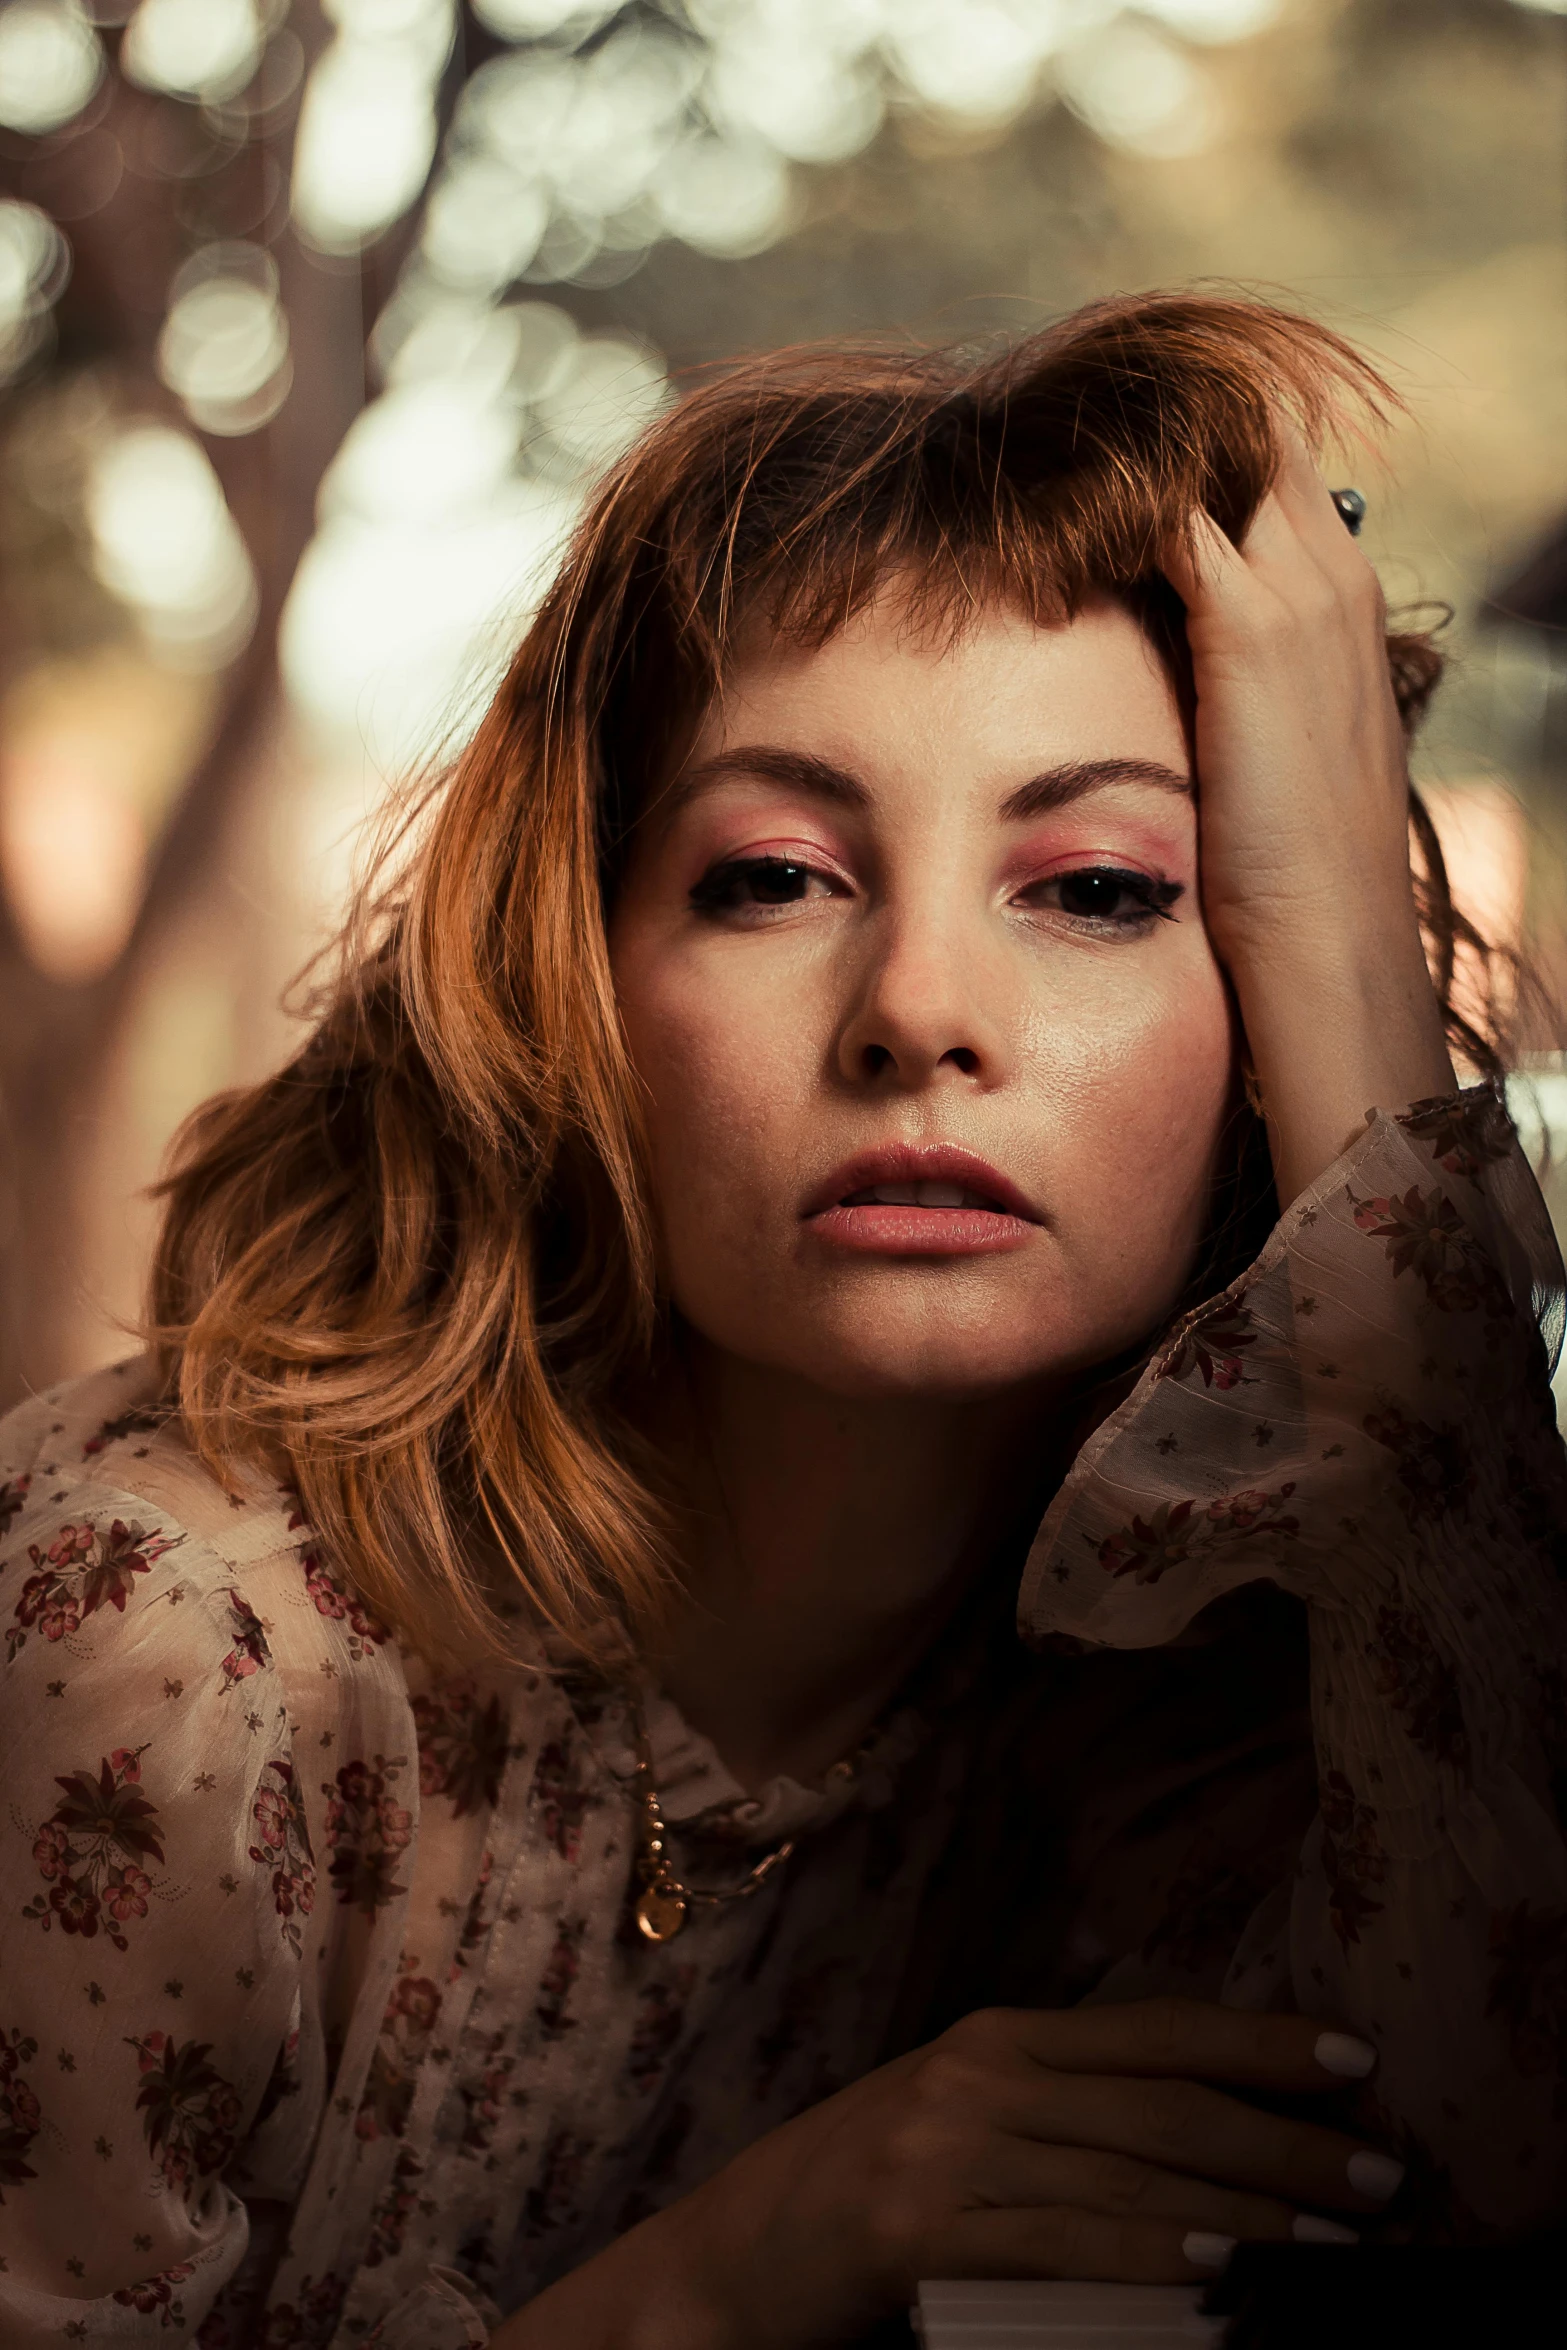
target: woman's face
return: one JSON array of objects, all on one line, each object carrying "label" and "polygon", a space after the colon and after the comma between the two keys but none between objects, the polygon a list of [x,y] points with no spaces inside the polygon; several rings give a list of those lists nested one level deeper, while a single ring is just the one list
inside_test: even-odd
[{"label": "woman's face", "polygon": [[1150,1333],[1189,1278],[1233,1075],[1232,1015],[1199,915],[1196,817],[1187,747],[1169,682],[1133,618],[1109,602],[1047,629],[1001,608],[982,614],[954,644],[915,630],[889,595],[818,651],[772,644],[739,665],[677,775],[640,823],[610,928],[614,977],[630,1050],[644,1086],[665,1274],[675,1305],[712,1346],[848,1396],[970,1397],[1082,1371]]}]

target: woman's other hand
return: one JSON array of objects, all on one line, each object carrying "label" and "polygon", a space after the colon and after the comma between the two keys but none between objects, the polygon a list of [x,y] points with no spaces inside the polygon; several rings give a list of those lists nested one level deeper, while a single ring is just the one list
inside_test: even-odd
[{"label": "woman's other hand", "polygon": [[759,2141],[712,2179],[537,2299],[496,2334],[493,2350],[541,2350],[565,2339],[591,2350],[808,2350],[849,2339],[910,2302],[921,2277],[1074,2278],[1193,2283],[1210,2278],[1236,2239],[1319,2239],[1382,2207],[1398,2185],[1401,2166],[1333,2126],[1264,2110],[1232,2092],[1323,2096],[1370,2072],[1374,2051],[1305,2017],[1247,2013],[1191,2000],[1162,2000],[1050,2012],[995,2010],[970,2015],[932,2044],[884,2067]]},{"label": "woman's other hand", "polygon": [[1298,1196],[1341,1152],[1371,1110],[1449,1091],[1454,1077],[1421,939],[1409,867],[1406,750],[1385,652],[1385,610],[1376,574],[1349,534],[1306,448],[1286,423],[1281,474],[1238,550],[1204,513],[1194,517],[1192,547],[1167,550],[1165,570],[1185,602],[1195,681],[1203,904],[1208,931],[1235,988],[1270,1136],[1281,1203]]}]

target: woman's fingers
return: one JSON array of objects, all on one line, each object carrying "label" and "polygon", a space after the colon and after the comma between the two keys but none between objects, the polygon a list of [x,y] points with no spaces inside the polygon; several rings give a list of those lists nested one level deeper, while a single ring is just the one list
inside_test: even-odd
[{"label": "woman's fingers", "polygon": [[1372,565],[1345,526],[1323,474],[1298,429],[1286,417],[1280,424],[1282,462],[1272,495],[1305,546],[1328,574],[1349,586],[1376,585]]},{"label": "woman's fingers", "polygon": [[1183,536],[1170,540],[1161,552],[1161,568],[1190,612],[1208,597],[1220,595],[1244,576],[1246,567],[1241,553],[1208,514],[1199,507],[1190,516],[1190,539]]},{"label": "woman's fingers", "polygon": [[920,2273],[952,2278],[1093,2280],[1149,2284],[1192,2284],[1208,2282],[1223,2265],[1232,2246],[1222,2232],[1188,2228],[1179,2221],[1114,2218],[1071,2205],[1026,2209],[977,2209],[961,2215],[931,2249],[929,2264]]},{"label": "woman's fingers", "polygon": [[1177,539],[1166,548],[1161,566],[1191,612],[1200,602],[1231,603],[1246,602],[1250,589],[1279,592],[1287,604],[1325,581],[1342,595],[1373,602],[1379,593],[1375,572],[1346,529],[1309,448],[1290,418],[1277,421],[1282,455],[1277,479],[1259,506],[1238,549],[1201,509],[1192,518],[1190,543]]},{"label": "woman's fingers", "polygon": [[980,2200],[997,2208],[1072,2205],[1110,2217],[1174,2222],[1241,2240],[1288,2240],[1298,2235],[1299,2209],[1283,2199],[1230,2188],[1127,2156],[1043,2144],[1006,2135],[994,2140],[972,2182]]},{"label": "woman's fingers", "polygon": [[1370,2075],[1378,2061],[1372,2044],[1305,2016],[1253,2012],[1197,2000],[1168,1997],[1061,2010],[994,2010],[970,2018],[956,2030],[1011,2043],[1037,2063],[1056,2072],[1188,2079],[1286,2093],[1325,2093]]},{"label": "woman's fingers", "polygon": [[1247,2105],[1212,2084],[1280,2093],[1326,2093],[1369,2075],[1376,2061],[1370,2044],[1311,2019],[1228,2009],[1211,2003],[1172,1998],[1058,2011],[981,2011],[953,2029],[938,2046],[944,2068],[929,2084],[937,2100],[971,2098],[976,2077],[988,2080],[987,2110],[995,2131],[1048,2146],[1090,2149],[1300,2207],[1356,2213],[1379,2210],[1397,2188],[1401,2167],[1343,2131]]},{"label": "woman's fingers", "polygon": [[1356,2213],[1381,2211],[1403,2177],[1401,2166],[1346,2133],[1255,2108],[1197,2081],[1106,2079],[1060,2074],[1041,2078],[1029,2099],[1020,2097],[1000,2125],[1049,2143],[1113,2153],[1304,2207]]}]

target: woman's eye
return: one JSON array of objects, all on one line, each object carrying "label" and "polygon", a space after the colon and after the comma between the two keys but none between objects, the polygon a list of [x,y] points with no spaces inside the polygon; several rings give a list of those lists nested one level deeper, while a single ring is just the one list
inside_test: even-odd
[{"label": "woman's eye", "polygon": [[1124,931],[1147,930],[1154,920],[1173,920],[1171,908],[1184,892],[1182,885],[1160,880],[1138,872],[1107,867],[1091,867],[1067,871],[1033,884],[1021,894],[1024,903],[1034,910],[1057,911],[1105,930]]},{"label": "woman's eye", "polygon": [[734,859],[716,866],[691,889],[691,904],[703,912],[738,911],[749,908],[778,907],[800,903],[809,896],[827,894],[827,877],[804,863],[780,857]]}]

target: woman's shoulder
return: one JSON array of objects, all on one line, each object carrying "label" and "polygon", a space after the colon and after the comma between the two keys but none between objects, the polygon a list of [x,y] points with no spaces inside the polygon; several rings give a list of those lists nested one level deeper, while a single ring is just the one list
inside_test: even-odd
[{"label": "woman's shoulder", "polygon": [[151,1359],[136,1358],[36,1395],[0,1419],[0,1621],[6,1661],[15,1666],[30,1647],[82,1665],[110,1662],[123,1633],[143,1672],[151,1665],[174,1680],[210,1662],[230,1685],[274,1665],[311,1715],[339,1706],[349,1684],[382,1681],[389,1697],[403,1690],[403,1673],[395,1643],[344,1580],[326,1567],[289,1488],[253,1470],[237,1470],[227,1482],[198,1457],[163,1394]]}]

